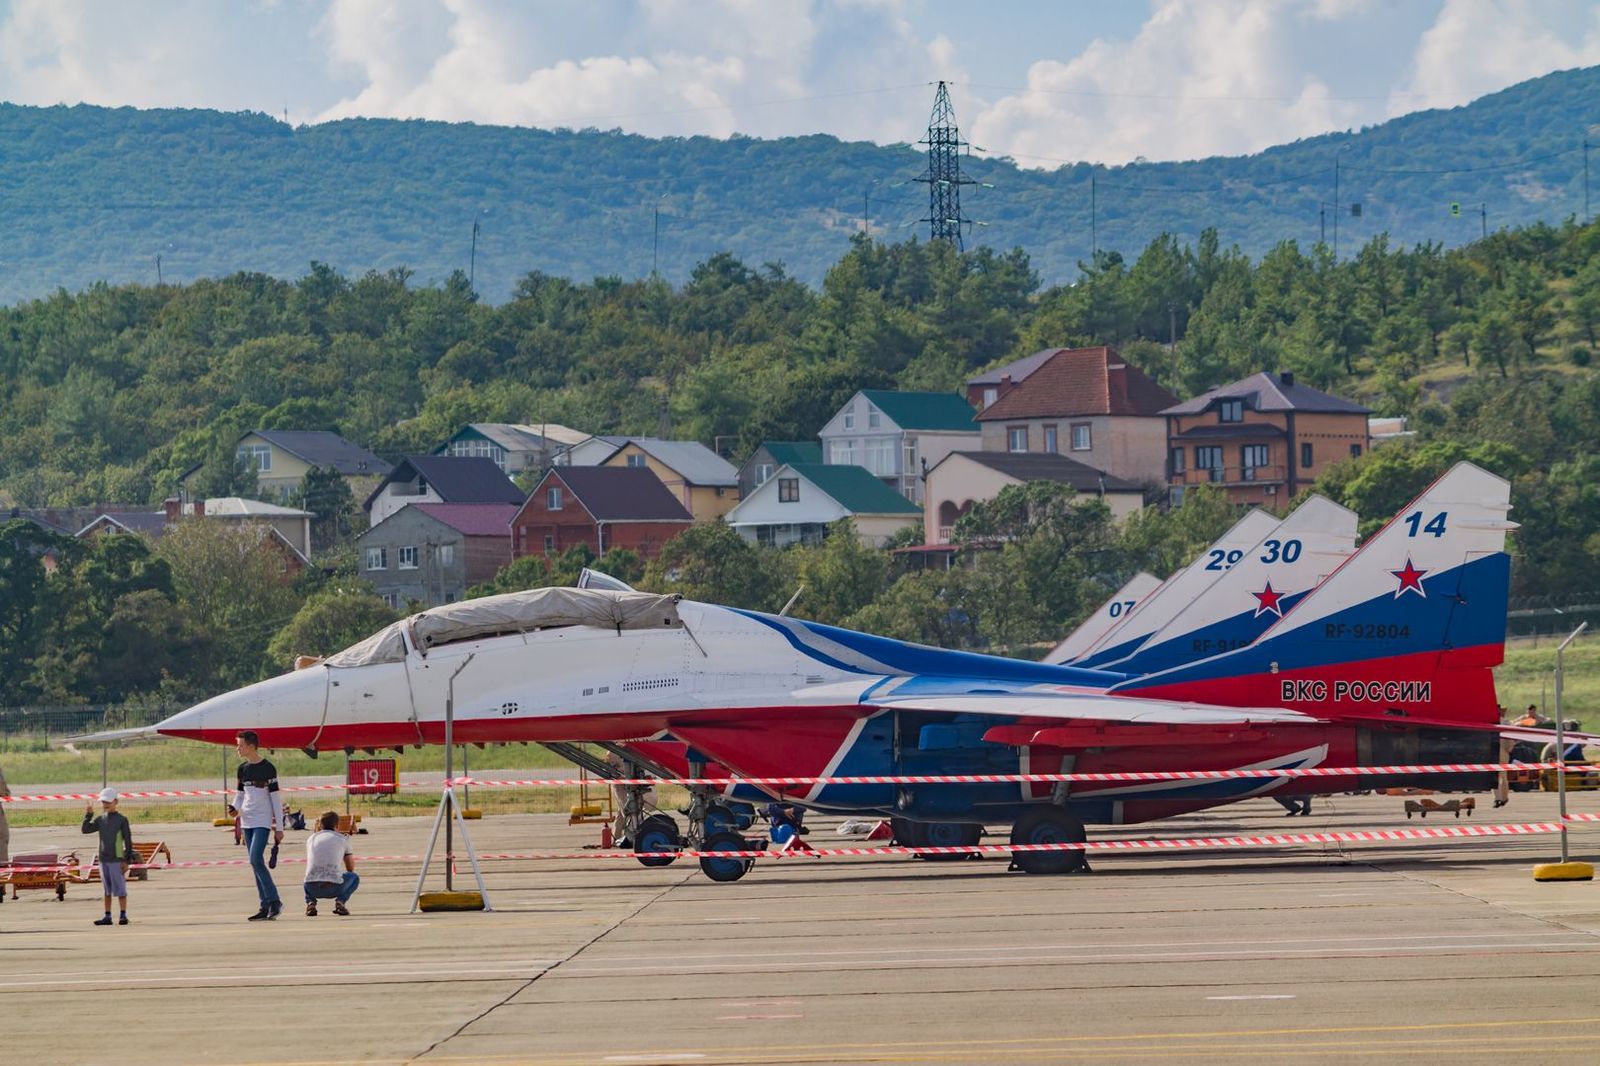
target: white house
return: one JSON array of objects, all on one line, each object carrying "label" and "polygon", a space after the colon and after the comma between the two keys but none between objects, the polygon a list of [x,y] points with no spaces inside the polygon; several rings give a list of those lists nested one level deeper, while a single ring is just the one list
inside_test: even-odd
[{"label": "white house", "polygon": [[830,524],[844,518],[851,518],[858,536],[866,546],[880,547],[894,534],[915,523],[921,511],[862,467],[804,463],[784,465],[725,516],[724,520],[747,540],[770,546],[821,542]]},{"label": "white house", "polygon": [[970,405],[957,394],[876,390],[860,390],[819,431],[827,465],[862,466],[910,501],[922,502],[921,475],[953,451],[980,448],[981,431]]}]

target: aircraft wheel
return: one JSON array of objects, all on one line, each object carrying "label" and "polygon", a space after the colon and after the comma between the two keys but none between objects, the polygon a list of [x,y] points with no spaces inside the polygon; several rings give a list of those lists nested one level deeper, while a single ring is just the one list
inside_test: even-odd
[{"label": "aircraft wheel", "polygon": [[736,832],[749,826],[748,820],[741,826],[739,816],[728,805],[717,803],[707,807],[704,819],[705,832],[708,836],[717,833]]},{"label": "aircraft wheel", "polygon": [[[700,859],[701,870],[712,880],[719,882],[732,882],[741,879],[754,865],[754,859],[736,856],[727,858],[706,856]],[[699,850],[708,851],[740,851],[751,850],[742,836],[729,832],[709,834]]]},{"label": "aircraft wheel", "polygon": [[904,818],[890,818],[890,824],[895,844],[905,847],[913,847],[921,843],[920,836],[921,824]]},{"label": "aircraft wheel", "polygon": [[677,856],[647,855],[641,853],[675,851],[682,845],[676,822],[671,817],[663,814],[655,814],[644,820],[635,835],[634,850],[640,854],[637,860],[645,867],[664,867],[674,862]]},{"label": "aircraft wheel", "polygon": [[[1049,806],[1027,812],[1014,824],[1011,836],[1011,844],[1042,844],[1081,843],[1087,839],[1083,823],[1064,808]],[[1029,874],[1055,874],[1074,872],[1087,866],[1086,857],[1083,851],[1064,851],[1013,852],[1013,861],[1018,868]]]},{"label": "aircraft wheel", "polygon": [[[969,823],[940,822],[936,823],[924,823],[917,825],[916,846],[945,847],[956,847],[975,846],[981,841],[983,826]],[[919,853],[917,857],[927,862],[967,860],[976,857],[974,853]]]}]

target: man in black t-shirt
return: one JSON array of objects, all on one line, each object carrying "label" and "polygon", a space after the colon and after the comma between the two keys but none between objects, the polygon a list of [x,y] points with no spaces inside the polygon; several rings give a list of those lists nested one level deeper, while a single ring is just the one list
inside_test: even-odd
[{"label": "man in black t-shirt", "polygon": [[241,830],[246,842],[260,902],[259,910],[247,920],[256,921],[275,919],[282,910],[282,903],[265,857],[269,831],[274,845],[281,843],[283,837],[284,813],[275,766],[259,752],[259,738],[255,732],[246,730],[237,734],[237,751],[242,760],[238,769],[235,805]]}]

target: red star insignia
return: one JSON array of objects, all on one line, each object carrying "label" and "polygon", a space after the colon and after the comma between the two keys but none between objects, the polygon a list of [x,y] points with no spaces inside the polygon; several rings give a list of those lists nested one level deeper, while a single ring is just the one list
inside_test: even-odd
[{"label": "red star insignia", "polygon": [[1283,613],[1280,601],[1283,594],[1273,589],[1269,580],[1263,591],[1250,594],[1259,601],[1254,617],[1258,618],[1264,613],[1272,613],[1281,618]]},{"label": "red star insignia", "polygon": [[1399,598],[1405,592],[1414,590],[1418,595],[1425,598],[1426,593],[1421,583],[1421,578],[1430,571],[1417,569],[1408,556],[1404,569],[1391,571],[1392,575],[1398,578],[1400,583],[1395,593],[1395,598]]}]

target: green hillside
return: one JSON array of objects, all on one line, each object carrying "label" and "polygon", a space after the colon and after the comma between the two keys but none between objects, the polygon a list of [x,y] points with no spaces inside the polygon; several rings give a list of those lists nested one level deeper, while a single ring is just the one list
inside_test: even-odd
[{"label": "green hillside", "polygon": [[[315,258],[350,274],[404,267],[425,283],[468,268],[473,218],[481,218],[475,281],[488,300],[503,301],[529,270],[577,278],[648,275],[658,206],[660,271],[676,282],[716,251],[728,250],[749,263],[782,262],[790,274],[813,285],[844,252],[870,190],[874,234],[894,240],[915,232],[926,205],[922,186],[902,183],[920,173],[923,159],[910,147],[847,143],[825,136],[780,139],[648,138],[604,131],[550,131],[417,121],[351,120],[295,129],[261,114],[0,105],[0,303],[108,281],[153,280],[183,281],[246,270],[293,278]],[[1361,217],[1341,216],[1340,249],[1352,251],[1379,232],[1406,246],[1427,241],[1455,247],[1478,235],[1483,201],[1491,229],[1580,214],[1583,206],[1581,130],[1600,119],[1600,67],[1552,74],[1452,110],[1416,113],[1366,130],[1311,138],[1246,157],[1109,167],[1073,164],[1048,173],[975,157],[970,173],[995,188],[968,190],[973,244],[1026,248],[1045,283],[1068,281],[1091,252],[1090,177],[1098,246],[1131,256],[1164,231],[1192,243],[1207,226],[1252,255],[1290,238],[1307,247],[1319,237],[1319,203],[1334,200],[1334,156],[1340,150],[1340,204],[1361,203]],[[1094,145],[1068,146],[1060,154],[1094,157]]]}]

